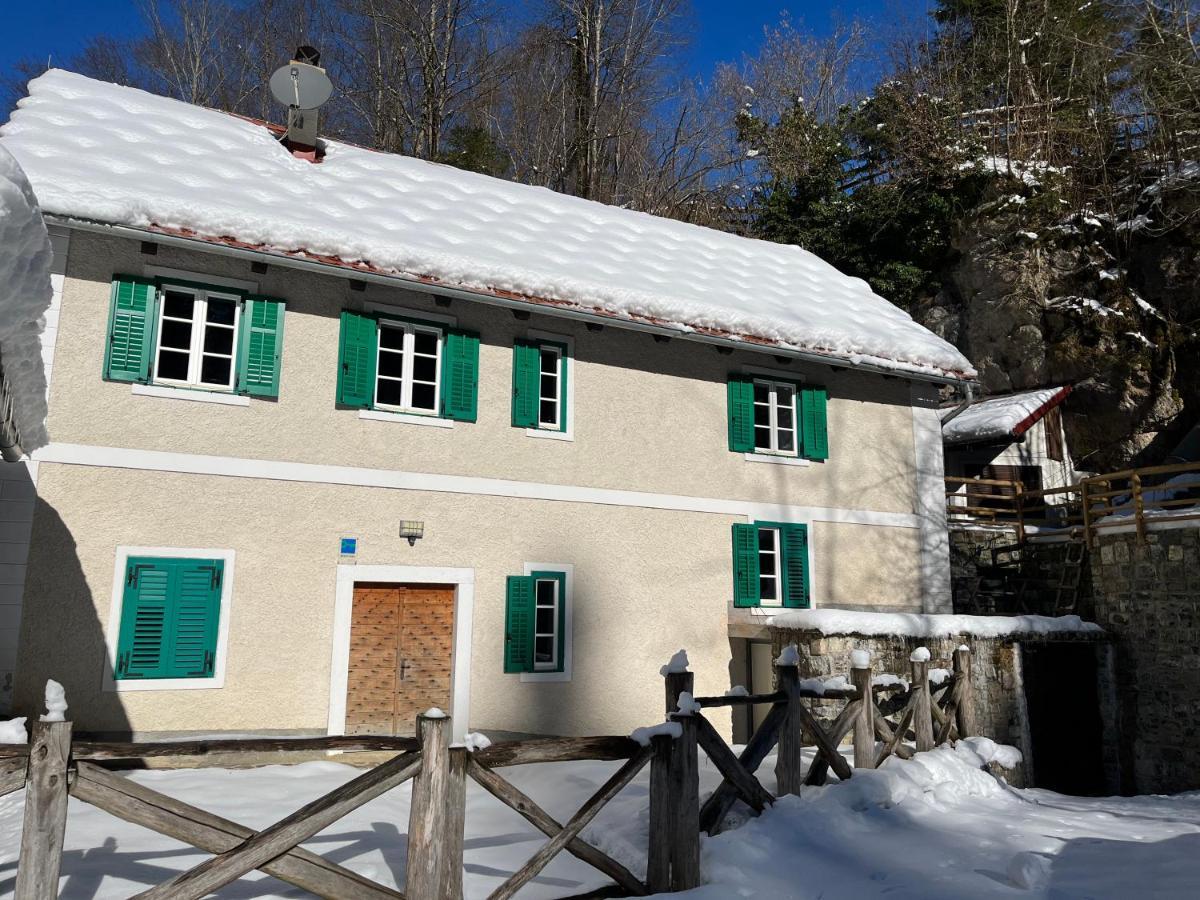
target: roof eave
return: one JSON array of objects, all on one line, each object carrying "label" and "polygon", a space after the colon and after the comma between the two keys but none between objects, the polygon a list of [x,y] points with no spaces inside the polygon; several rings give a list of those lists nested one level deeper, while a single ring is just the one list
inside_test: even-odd
[{"label": "roof eave", "polygon": [[355,280],[405,287],[415,291],[593,323],[719,346],[787,357],[810,363],[916,381],[948,385],[975,384],[975,379],[962,373],[938,373],[852,360],[836,355],[778,345],[758,340],[633,319],[597,309],[589,310],[553,302],[449,285],[408,275],[378,272],[361,265],[332,261],[246,245],[239,245],[198,235],[180,234],[154,227],[137,227],[46,213],[44,217],[48,223],[91,232],[104,233],[263,262]]}]

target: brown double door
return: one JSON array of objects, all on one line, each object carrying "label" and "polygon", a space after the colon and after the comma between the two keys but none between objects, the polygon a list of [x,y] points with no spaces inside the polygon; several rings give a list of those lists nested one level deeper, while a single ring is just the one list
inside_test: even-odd
[{"label": "brown double door", "polygon": [[450,713],[453,634],[454,586],[426,585],[359,584],[354,588],[346,706],[346,734],[413,734],[417,715],[434,706]]}]

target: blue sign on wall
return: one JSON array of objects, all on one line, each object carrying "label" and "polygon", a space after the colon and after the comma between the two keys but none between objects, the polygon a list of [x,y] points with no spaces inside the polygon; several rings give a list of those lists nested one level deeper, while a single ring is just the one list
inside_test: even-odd
[{"label": "blue sign on wall", "polygon": [[353,537],[344,537],[340,539],[340,554],[344,556],[352,556],[356,554],[357,550],[357,538]]}]

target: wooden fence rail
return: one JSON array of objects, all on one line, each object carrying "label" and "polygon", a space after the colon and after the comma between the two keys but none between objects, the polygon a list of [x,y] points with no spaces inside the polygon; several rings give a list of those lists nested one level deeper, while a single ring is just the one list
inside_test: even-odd
[{"label": "wooden fence rail", "polygon": [[[136,896],[150,900],[205,897],[257,869],[320,897],[377,900],[459,900],[462,895],[467,779],[472,780],[543,833],[548,840],[490,895],[495,900],[511,898],[562,852],[568,852],[611,879],[616,890],[628,896],[689,890],[700,885],[700,833],[717,834],[739,800],[756,816],[781,797],[827,781],[831,770],[840,779],[852,778],[855,769],[879,767],[891,754],[903,757],[976,732],[970,653],[964,646],[954,653],[952,675],[931,683],[927,652],[914,653],[908,680],[874,684],[868,656],[856,652],[847,687],[826,688],[800,681],[793,647],[775,663],[776,690],[766,694],[693,697],[694,675],[686,670],[664,674],[666,721],[640,740],[617,736],[536,739],[499,744],[473,751],[451,743],[451,722],[443,715],[419,715],[414,738],[325,738],[288,741],[197,741],[174,744],[102,744],[71,740],[71,722],[35,722],[29,746],[6,746],[0,754],[0,796],[26,788],[22,842],[15,889],[16,900],[48,900],[57,896],[69,796],[213,855]],[[257,831],[139,784],[107,768],[131,760],[184,755],[222,765],[231,755],[259,754],[270,750],[386,750],[397,754],[269,826]],[[354,810],[406,782],[412,782],[404,891],[378,883],[298,846]],[[562,825],[500,773],[504,767],[579,760],[620,761],[617,771]],[[648,862],[644,878],[581,837],[585,827],[649,764]],[[771,708],[739,753],[704,715],[706,709],[768,703]],[[702,801],[699,788],[700,750],[723,778],[717,788]],[[773,749],[776,753],[774,794],[761,782],[758,770]],[[843,755],[839,745],[851,734],[853,764]],[[843,705],[830,722],[831,704]],[[815,749],[806,769],[807,746]]]},{"label": "wooden fence rail", "polygon": [[1148,522],[1157,518],[1176,522],[1200,519],[1200,463],[1193,462],[1125,470],[1087,477],[1072,485],[1029,491],[1018,481],[957,477],[946,477],[947,514],[949,522],[1012,526],[1016,532],[1018,543],[1024,542],[1029,531],[1034,528],[1063,530],[1093,546],[1098,535],[1109,529],[1133,526],[1140,540],[1144,540]]}]

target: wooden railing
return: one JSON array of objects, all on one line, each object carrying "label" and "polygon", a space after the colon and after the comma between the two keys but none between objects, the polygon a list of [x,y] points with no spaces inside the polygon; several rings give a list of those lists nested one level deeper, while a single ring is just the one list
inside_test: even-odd
[{"label": "wooden railing", "polygon": [[1081,481],[1084,527],[1089,547],[1094,545],[1095,537],[1106,529],[1134,524],[1140,540],[1144,540],[1148,521],[1158,518],[1176,522],[1200,519],[1200,464],[1195,462],[1124,470],[1091,477]]},{"label": "wooden railing", "polygon": [[1200,462],[1174,465],[1138,468],[1088,477],[1073,485],[1029,491],[1018,481],[956,477],[945,478],[948,522],[1008,526],[1014,529],[1019,543],[1023,543],[1031,529],[1058,529],[1093,546],[1097,535],[1108,529],[1133,525],[1140,539],[1144,539],[1148,519],[1167,518],[1174,522],[1200,519]]},{"label": "wooden railing", "polygon": [[[776,690],[767,694],[692,698],[693,673],[685,671],[665,675],[667,721],[638,740],[624,736],[535,739],[497,744],[478,750],[451,744],[449,718],[418,716],[415,738],[335,738],[136,744],[73,742],[71,722],[34,722],[30,745],[0,745],[0,796],[26,788],[24,819],[15,891],[16,900],[49,900],[57,896],[69,797],[214,855],[136,896],[150,900],[202,898],[257,869],[324,898],[456,900],[462,896],[467,777],[519,814],[549,838],[531,858],[490,895],[495,900],[510,898],[564,850],[607,875],[625,895],[689,890],[700,885],[700,831],[717,834],[734,802],[741,798],[757,815],[783,795],[825,782],[831,769],[841,779],[851,778],[855,768],[877,768],[892,754],[907,758],[920,751],[976,733],[969,650],[961,648],[953,654],[954,673],[933,685],[927,660],[912,661],[909,681],[874,686],[870,667],[851,667],[847,689],[815,690],[804,687],[795,664],[775,663]],[[240,755],[261,763],[261,753],[301,750],[388,751],[396,755],[258,832],[111,772],[114,762],[175,756],[218,765]],[[360,806],[409,780],[413,782],[407,840],[405,892],[376,882],[299,846]],[[619,760],[623,764],[563,826],[498,771],[503,767],[579,760]],[[650,767],[647,867],[644,879],[580,836],[584,828],[648,763]],[[710,708],[763,703],[772,707],[739,755],[703,715]],[[699,790],[700,748],[724,779],[702,805]],[[760,765],[777,745],[776,794],[766,791],[756,774]],[[815,700],[845,702],[833,723],[824,725],[808,704]],[[853,736],[853,764],[838,749],[847,733]],[[805,772],[802,749],[810,739],[817,751]]]}]

